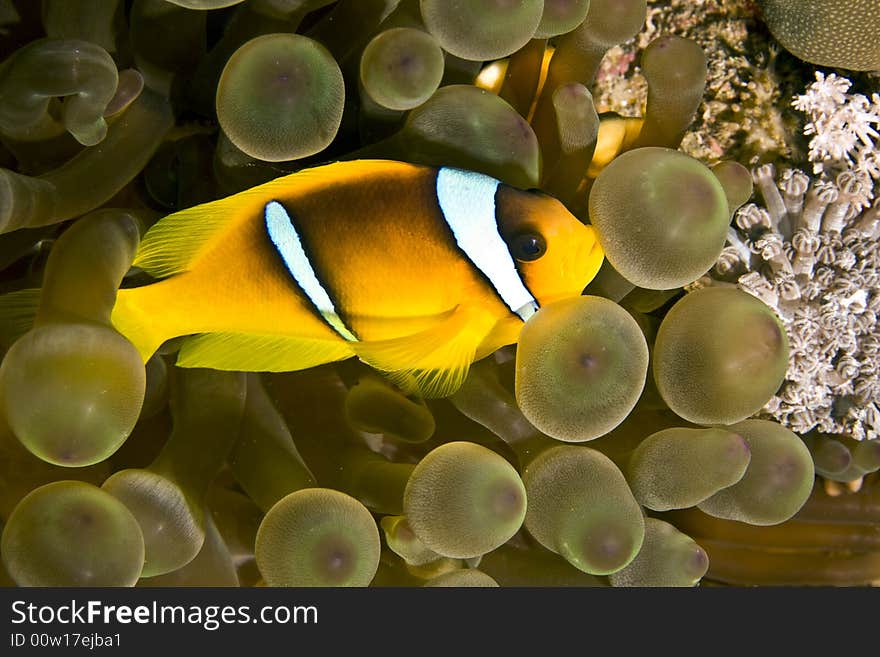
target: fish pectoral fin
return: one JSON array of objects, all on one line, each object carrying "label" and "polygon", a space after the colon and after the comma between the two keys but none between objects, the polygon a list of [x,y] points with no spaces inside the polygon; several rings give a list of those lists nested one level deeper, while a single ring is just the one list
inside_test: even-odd
[{"label": "fish pectoral fin", "polygon": [[263,372],[283,372],[300,370],[344,359],[355,355],[349,344],[340,338],[326,340],[287,336],[222,332],[200,334],[188,339],[182,345],[176,364],[181,367],[200,367],[221,370]]},{"label": "fish pectoral fin", "polygon": [[353,343],[352,347],[362,361],[385,374],[389,379],[408,393],[428,398],[447,397],[456,391],[464,381],[479,346],[496,324],[496,318],[482,308],[461,305],[437,325],[413,335],[387,340]]}]

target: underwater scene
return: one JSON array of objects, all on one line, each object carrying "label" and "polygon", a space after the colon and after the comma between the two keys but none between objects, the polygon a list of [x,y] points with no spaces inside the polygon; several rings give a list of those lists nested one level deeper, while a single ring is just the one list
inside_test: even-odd
[{"label": "underwater scene", "polygon": [[880,0],[0,0],[0,586],[528,587],[871,586],[880,576]]}]

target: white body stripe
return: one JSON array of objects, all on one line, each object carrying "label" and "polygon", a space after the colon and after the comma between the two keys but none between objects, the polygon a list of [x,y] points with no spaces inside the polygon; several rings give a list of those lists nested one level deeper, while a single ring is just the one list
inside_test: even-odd
[{"label": "white body stripe", "polygon": [[525,321],[537,310],[537,303],[523,283],[508,249],[497,229],[495,196],[499,182],[491,177],[478,173],[442,167],[437,174],[437,195],[442,213],[454,236],[458,245],[471,261],[489,280],[509,309]]},{"label": "white body stripe", "polygon": [[341,336],[348,341],[357,341],[356,337],[345,325],[340,318],[330,297],[318,278],[305,252],[299,235],[285,208],[276,201],[271,201],[265,207],[265,215],[266,225],[269,236],[283,260],[288,270],[299,286],[308,297],[328,324]]}]

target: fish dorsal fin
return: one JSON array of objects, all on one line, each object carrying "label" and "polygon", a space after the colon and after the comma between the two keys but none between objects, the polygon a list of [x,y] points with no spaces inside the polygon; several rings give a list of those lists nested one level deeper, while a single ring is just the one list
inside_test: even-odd
[{"label": "fish dorsal fin", "polygon": [[496,319],[484,309],[473,306],[459,306],[437,325],[418,333],[406,337],[370,342],[350,343],[360,359],[383,373],[406,392],[429,398],[447,397],[459,388],[465,379],[478,347],[495,326]]},{"label": "fish dorsal fin", "polygon": [[273,200],[294,198],[299,195],[345,182],[349,183],[379,175],[405,172],[420,168],[415,165],[387,160],[353,160],[307,169],[284,176],[228,197],[182,210],[162,219],[149,229],[139,247],[134,264],[155,277],[162,278],[190,270],[207,247],[221,239],[228,229],[242,221],[253,220],[260,216],[266,203]]},{"label": "fish dorsal fin", "polygon": [[263,372],[279,372],[296,371],[347,358],[356,355],[347,343],[341,339],[322,340],[285,336],[235,333],[206,333],[189,338],[182,345],[176,364],[182,367],[200,367],[221,370]]}]

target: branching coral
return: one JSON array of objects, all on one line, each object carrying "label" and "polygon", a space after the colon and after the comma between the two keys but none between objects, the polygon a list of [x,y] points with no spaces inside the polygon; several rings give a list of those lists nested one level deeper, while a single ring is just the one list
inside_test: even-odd
[{"label": "branching coral", "polygon": [[816,429],[828,433],[848,434],[858,439],[877,437],[880,426],[876,402],[880,388],[876,319],[880,279],[877,242],[880,235],[880,218],[877,206],[863,208],[870,198],[868,189],[854,172],[843,171],[834,182],[813,179],[799,170],[785,170],[775,179],[773,166],[763,165],[755,170],[756,183],[764,198],[764,208],[753,203],[744,206],[737,214],[725,248],[713,270],[713,276],[733,283],[764,301],[778,313],[789,337],[791,353],[785,384],[764,410],[799,433]]}]

